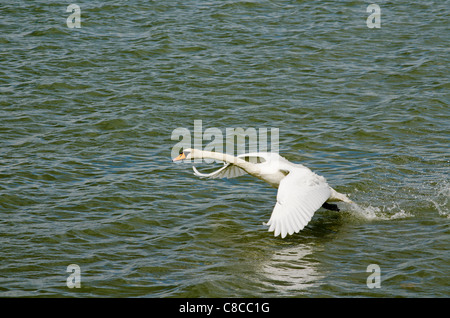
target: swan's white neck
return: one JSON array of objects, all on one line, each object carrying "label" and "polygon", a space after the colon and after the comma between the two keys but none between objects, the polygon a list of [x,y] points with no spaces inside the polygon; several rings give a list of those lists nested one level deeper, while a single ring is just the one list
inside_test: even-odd
[{"label": "swan's white neck", "polygon": [[217,152],[205,151],[196,149],[192,149],[191,154],[191,158],[194,159],[211,159],[223,161],[225,162],[234,164],[238,158],[231,155],[226,154]]}]

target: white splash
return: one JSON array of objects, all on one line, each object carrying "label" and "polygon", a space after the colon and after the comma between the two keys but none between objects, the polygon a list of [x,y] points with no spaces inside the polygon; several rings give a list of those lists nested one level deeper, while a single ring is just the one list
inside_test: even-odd
[{"label": "white splash", "polygon": [[375,207],[370,205],[366,206],[361,206],[354,202],[350,204],[346,204],[346,211],[350,212],[350,214],[358,218],[361,218],[367,220],[386,220],[401,219],[411,217],[415,216],[399,207],[398,203],[393,203],[393,205],[389,206]]},{"label": "white splash", "polygon": [[440,216],[450,218],[449,204],[450,192],[450,186],[447,182],[443,182],[438,189],[436,196],[432,198],[428,198],[428,201],[432,203],[438,212]]}]

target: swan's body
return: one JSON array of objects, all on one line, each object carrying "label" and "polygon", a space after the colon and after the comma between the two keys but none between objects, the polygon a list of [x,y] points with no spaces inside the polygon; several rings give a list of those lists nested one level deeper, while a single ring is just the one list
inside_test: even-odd
[{"label": "swan's body", "polygon": [[273,188],[278,188],[277,201],[268,223],[269,231],[273,231],[275,236],[281,235],[283,239],[287,234],[291,235],[300,231],[308,224],[315,212],[322,206],[329,205],[325,202],[334,201],[353,202],[343,194],[337,192],[328,185],[324,177],[317,175],[308,168],[300,164],[295,164],[290,162],[276,153],[252,153],[239,155],[235,157],[227,154],[193,149],[185,149],[174,161],[186,159],[212,159],[224,161],[224,166],[216,171],[208,174],[201,173],[194,167],[194,174],[200,177],[215,178],[231,178],[240,176],[247,173],[269,183]]}]

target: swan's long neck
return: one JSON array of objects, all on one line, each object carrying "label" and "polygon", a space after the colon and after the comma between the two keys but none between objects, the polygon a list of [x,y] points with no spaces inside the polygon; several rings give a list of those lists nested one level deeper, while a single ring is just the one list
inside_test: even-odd
[{"label": "swan's long neck", "polygon": [[192,159],[211,159],[223,161],[237,166],[243,169],[250,174],[256,174],[259,170],[254,164],[246,161],[240,158],[227,154],[217,152],[205,151],[194,149],[191,154]]}]

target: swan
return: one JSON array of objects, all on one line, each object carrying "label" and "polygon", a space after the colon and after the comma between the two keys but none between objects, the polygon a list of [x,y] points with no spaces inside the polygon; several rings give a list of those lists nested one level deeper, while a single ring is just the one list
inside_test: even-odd
[{"label": "swan", "polygon": [[235,156],[227,154],[189,148],[185,150],[181,149],[179,156],[173,159],[173,162],[196,159],[211,159],[223,161],[225,165],[214,172],[207,174],[201,173],[193,166],[194,174],[199,177],[206,178],[232,178],[247,174],[254,176],[268,183],[273,187],[278,189],[275,207],[267,224],[269,227],[268,232],[274,232],[275,238],[279,235],[283,238],[298,232],[306,226],[320,206],[330,210],[339,211],[337,205],[328,203],[334,201],[353,203],[347,196],[336,191],[328,185],[325,178],[316,174],[303,165],[293,163],[276,153],[262,152],[242,154]]}]

